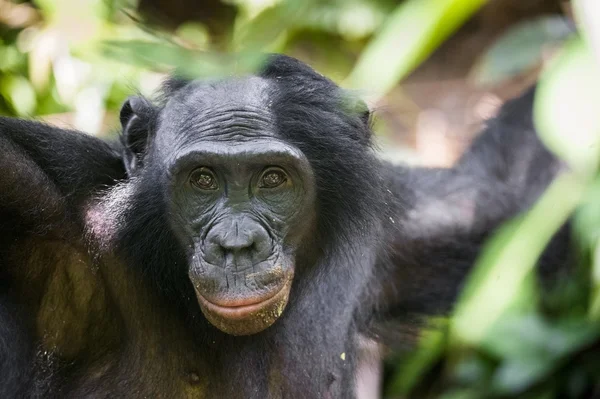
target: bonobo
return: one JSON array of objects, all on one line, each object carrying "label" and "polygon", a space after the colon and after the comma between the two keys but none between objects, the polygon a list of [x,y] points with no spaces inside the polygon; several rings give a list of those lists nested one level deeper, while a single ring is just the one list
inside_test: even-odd
[{"label": "bonobo", "polygon": [[[215,85],[192,83],[174,93],[161,113],[152,155],[145,167],[137,168],[136,154],[130,163],[129,174],[159,185],[164,191],[168,226],[177,237],[186,259],[188,277],[196,293],[199,306],[208,321],[224,332],[234,335],[254,334],[270,326],[282,313],[287,303],[293,279],[298,247],[313,223],[315,204],[315,182],[308,159],[298,148],[276,134],[273,111],[265,106],[265,96],[269,89],[267,81],[256,77]],[[146,112],[143,101],[131,98],[120,116],[126,126],[124,135],[138,128],[138,118]],[[151,169],[154,176],[146,177]]]},{"label": "bonobo", "polygon": [[286,56],[270,56],[257,75],[198,81],[169,78],[154,101],[134,96],[124,104],[120,116],[123,129],[118,142],[106,142],[77,132],[62,130],[35,122],[4,118],[0,122],[0,396],[58,398],[355,398],[355,378],[360,336],[382,337],[380,325],[448,310],[483,241],[500,223],[528,208],[561,167],[539,142],[531,123],[533,91],[508,104],[453,169],[424,169],[393,166],[380,160],[372,149],[369,115],[363,104],[302,63]]}]

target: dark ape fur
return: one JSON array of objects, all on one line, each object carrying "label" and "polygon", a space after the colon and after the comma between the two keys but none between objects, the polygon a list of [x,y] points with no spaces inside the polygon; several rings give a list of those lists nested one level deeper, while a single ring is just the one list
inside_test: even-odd
[{"label": "dark ape fur", "polygon": [[[393,281],[384,285],[383,292],[386,298],[377,318],[387,324],[385,330],[377,329],[392,344],[402,345],[403,325],[411,326],[424,315],[443,314],[449,310],[460,288],[462,280],[470,268],[482,245],[496,227],[528,209],[543,192],[553,177],[565,167],[540,142],[534,129],[532,111],[535,88],[531,88],[520,97],[505,104],[497,117],[489,121],[485,129],[452,169],[423,168],[386,168],[387,187],[394,187],[393,194],[395,198],[390,203],[395,205],[389,217],[405,216],[392,225],[388,224],[385,236],[390,239],[390,250],[384,253],[379,265],[388,265],[382,270],[391,270],[391,276],[378,281]],[[554,238],[540,261],[541,281],[551,285],[560,272],[565,272],[569,254],[569,229],[566,225]]]},{"label": "dark ape fur", "polygon": [[[264,331],[248,336],[231,336],[212,326],[200,311],[189,275],[185,248],[173,230],[165,180],[157,133],[169,101],[184,93],[195,93],[196,82],[169,80],[157,102],[130,100],[121,112],[125,131],[119,143],[106,143],[83,134],[59,130],[38,123],[0,118],[0,267],[2,280],[0,298],[0,392],[6,397],[62,397],[353,398],[359,337],[390,321],[447,311],[482,242],[497,225],[530,206],[558,170],[559,164],[540,144],[531,123],[532,92],[507,105],[454,169],[411,169],[380,162],[371,148],[370,130],[361,104],[303,64],[288,57],[272,56],[258,76],[266,81],[268,104],[276,138],[297,147],[308,160],[315,177],[315,222],[296,253],[294,278],[289,302],[280,318]],[[182,121],[194,117],[181,111]]]},{"label": "dark ape fur", "polygon": [[19,319],[21,315],[18,308],[10,303],[10,301],[6,298],[2,296],[0,304],[0,373],[2,384],[0,384],[0,397],[14,397],[25,396],[29,385],[33,383],[33,372],[32,368],[33,350],[29,335]]}]

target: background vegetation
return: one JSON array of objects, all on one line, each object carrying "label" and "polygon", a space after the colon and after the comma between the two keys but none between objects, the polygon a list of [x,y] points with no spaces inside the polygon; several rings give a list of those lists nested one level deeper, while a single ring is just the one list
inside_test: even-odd
[{"label": "background vegetation", "polygon": [[[272,51],[293,54],[346,87],[359,91],[380,114],[375,130],[384,156],[405,161],[447,165],[455,159],[485,118],[492,115],[500,102],[540,78],[534,116],[544,142],[568,163],[570,170],[559,177],[532,210],[498,231],[481,256],[452,317],[433,321],[417,342],[416,349],[398,355],[387,373],[385,392],[386,397],[432,397],[455,398],[505,397],[539,398],[600,396],[600,180],[598,174],[600,154],[600,70],[600,5],[594,0],[567,2],[548,0],[517,1],[509,0],[210,0],[199,2],[188,0],[40,0],[25,2],[0,0],[0,114],[37,117],[99,135],[109,134],[116,126],[116,115],[123,99],[136,90],[149,96],[166,72],[175,69],[193,77],[243,73],[260,64],[259,52]],[[572,254],[578,270],[544,295],[530,271],[551,237],[570,217],[576,238]]]}]

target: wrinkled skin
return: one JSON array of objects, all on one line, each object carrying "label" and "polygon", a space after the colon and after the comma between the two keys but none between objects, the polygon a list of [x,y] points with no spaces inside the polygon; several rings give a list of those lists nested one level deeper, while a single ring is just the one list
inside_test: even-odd
[{"label": "wrinkled skin", "polygon": [[[277,138],[267,103],[267,82],[259,78],[233,80],[225,85],[210,87],[193,84],[182,90],[168,102],[161,115],[156,135],[156,159],[162,161],[160,166],[164,175],[172,225],[186,251],[189,267],[188,273],[203,313],[211,323],[224,332],[235,335],[255,334],[270,326],[282,313],[287,303],[294,274],[295,253],[313,218],[315,197],[313,172],[306,157],[296,148]],[[130,103],[137,102],[141,106],[139,99],[130,99]],[[191,115],[184,119],[180,115]],[[241,99],[240,92],[246,93]]]}]

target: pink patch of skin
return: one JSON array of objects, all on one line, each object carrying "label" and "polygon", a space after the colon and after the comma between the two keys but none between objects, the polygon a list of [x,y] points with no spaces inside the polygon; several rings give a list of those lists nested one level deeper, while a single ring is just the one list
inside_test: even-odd
[{"label": "pink patch of skin", "polygon": [[128,183],[117,185],[100,198],[88,204],[85,213],[85,223],[87,232],[99,246],[102,249],[110,245],[114,239],[118,228],[128,207],[129,199],[132,193],[133,184]]},{"label": "pink patch of skin", "polygon": [[102,203],[97,203],[92,205],[86,210],[85,215],[86,231],[92,236],[93,240],[99,243],[101,247],[107,246],[112,240],[116,232],[116,222],[109,217],[108,218],[106,210]]}]

